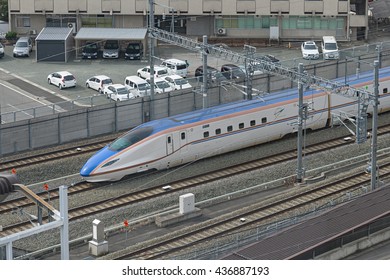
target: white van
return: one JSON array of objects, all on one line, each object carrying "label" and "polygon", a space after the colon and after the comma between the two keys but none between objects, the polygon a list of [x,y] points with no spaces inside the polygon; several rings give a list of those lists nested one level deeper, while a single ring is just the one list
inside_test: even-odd
[{"label": "white van", "polygon": [[337,42],[334,36],[323,36],[323,38],[321,44],[322,49],[323,59],[339,59],[339,52]]},{"label": "white van", "polygon": [[150,90],[151,88],[149,83],[145,80],[137,76],[133,75],[134,76],[127,76],[125,79],[124,84],[127,89],[136,96],[139,97],[150,95]]},{"label": "white van", "polygon": [[162,62],[161,65],[168,68],[169,75],[173,75],[174,74],[179,75],[184,78],[186,78],[188,73],[188,63],[185,61],[184,61],[177,59],[167,59]]}]

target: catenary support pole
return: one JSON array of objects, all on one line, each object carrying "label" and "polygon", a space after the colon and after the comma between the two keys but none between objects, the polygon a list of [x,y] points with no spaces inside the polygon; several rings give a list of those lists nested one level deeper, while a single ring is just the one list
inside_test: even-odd
[{"label": "catenary support pole", "polygon": [[[299,97],[298,106],[299,111],[298,112],[298,129],[297,150],[297,177],[296,179],[297,183],[301,183],[303,181],[304,173],[303,161],[302,157],[303,137],[303,89],[303,83],[301,79],[298,82],[298,93]],[[303,72],[303,64],[299,63],[298,68],[298,72],[300,76]]]},{"label": "catenary support pole", "polygon": [[372,127],[372,131],[371,154],[371,190],[372,190],[376,189],[379,172],[378,168],[377,167],[377,158],[376,160],[377,152],[377,131],[378,107],[379,85],[379,61],[375,60],[377,61],[374,61],[374,99],[373,106]]}]

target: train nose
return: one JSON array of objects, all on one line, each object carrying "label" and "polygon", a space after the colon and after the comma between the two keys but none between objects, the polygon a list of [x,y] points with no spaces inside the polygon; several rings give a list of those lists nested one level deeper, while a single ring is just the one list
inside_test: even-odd
[{"label": "train nose", "polygon": [[80,171],[80,175],[83,177],[87,177],[91,175],[97,171],[99,166],[104,162],[110,158],[112,156],[116,154],[116,152],[115,151],[111,151],[106,147],[105,147],[92,156],[83,166]]},{"label": "train nose", "polygon": [[86,162],[80,171],[80,175],[83,177],[88,177],[96,167],[98,165],[94,164],[90,164],[88,161],[87,164]]}]

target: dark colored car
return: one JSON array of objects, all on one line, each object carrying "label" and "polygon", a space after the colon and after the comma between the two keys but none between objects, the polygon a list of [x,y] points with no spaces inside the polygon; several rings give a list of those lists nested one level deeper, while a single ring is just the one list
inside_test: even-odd
[{"label": "dark colored car", "polygon": [[[255,58],[263,60],[267,62],[269,62],[276,65],[280,65],[280,60],[275,57],[276,56],[270,55],[260,55],[262,56],[258,56]],[[274,67],[271,67],[271,69],[274,69]]]},{"label": "dark colored car", "polygon": [[228,79],[231,80],[240,81],[244,81],[246,77],[246,76],[243,70],[238,66],[234,64],[225,64],[221,66],[221,71],[224,76]]},{"label": "dark colored car", "polygon": [[[209,84],[219,84],[223,81],[225,81],[227,80],[225,76],[219,71],[215,68],[210,66],[207,66],[207,70],[209,78]],[[196,76],[199,82],[203,82],[203,66],[200,66],[196,68],[195,73],[195,78]]]},{"label": "dark colored car", "polygon": [[136,59],[139,60],[142,58],[143,54],[143,44],[141,43],[129,43],[126,48],[125,53],[125,59],[134,60]]},{"label": "dark colored car", "polygon": [[276,56],[270,55],[263,55],[255,57],[263,60],[264,60],[268,62],[271,62],[275,64],[280,64],[280,60],[275,57]]},{"label": "dark colored car", "polygon": [[87,42],[84,46],[82,50],[82,58],[85,59],[95,59],[98,57],[98,53],[99,49],[98,44],[94,42]]}]

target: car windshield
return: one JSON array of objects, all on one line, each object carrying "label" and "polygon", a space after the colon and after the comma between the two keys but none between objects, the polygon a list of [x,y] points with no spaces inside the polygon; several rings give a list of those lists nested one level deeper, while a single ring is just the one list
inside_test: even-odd
[{"label": "car windshield", "polygon": [[184,85],[188,83],[187,80],[181,78],[179,79],[175,79],[175,83],[178,85]]},{"label": "car windshield", "polygon": [[244,73],[242,69],[238,68],[233,68],[231,71],[232,73],[238,76],[243,75],[244,75]]},{"label": "car windshield", "polygon": [[102,84],[112,84],[113,83],[111,79],[104,79],[106,80],[102,80]]},{"label": "car windshield", "polygon": [[138,85],[138,89],[142,91],[147,90],[151,89],[150,88],[150,85],[147,83],[143,83],[145,84],[140,84]]},{"label": "car windshield", "polygon": [[127,48],[128,51],[134,51],[132,50],[136,51],[140,50],[140,46],[138,44],[136,45],[129,45]]},{"label": "car windshield", "polygon": [[70,75],[66,75],[68,76],[64,76],[64,80],[67,81],[69,81],[74,80],[74,76]]},{"label": "car windshield", "polygon": [[118,95],[126,95],[128,94],[128,90],[124,87],[120,87],[122,88],[116,88],[116,91]]},{"label": "car windshield", "polygon": [[18,42],[16,45],[16,47],[27,47],[28,46],[27,42]]},{"label": "car windshield", "polygon": [[164,75],[168,74],[166,69],[162,70],[158,70],[157,73],[159,75]]},{"label": "car windshield", "polygon": [[118,43],[114,42],[106,42],[105,47],[105,49],[118,49]]},{"label": "car windshield", "polygon": [[335,43],[325,43],[325,49],[330,50],[337,50],[337,44]]},{"label": "car windshield", "polygon": [[304,49],[311,50],[315,50],[316,48],[316,46],[312,44],[306,44],[304,47]]},{"label": "car windshield", "polygon": [[95,45],[86,45],[84,48],[85,51],[96,51],[97,50],[97,46]]},{"label": "car windshield", "polygon": [[168,88],[170,87],[168,83],[167,85],[167,83],[163,81],[158,81],[160,82],[156,82],[155,84],[158,88],[163,89]]},{"label": "car windshield", "polygon": [[142,140],[152,134],[153,130],[153,127],[147,126],[146,127],[138,128],[132,130],[121,137],[112,142],[108,147],[111,151],[120,151]]},{"label": "car windshield", "polygon": [[187,65],[185,64],[179,64],[179,66],[178,64],[176,68],[179,70],[182,70],[187,68]]}]

